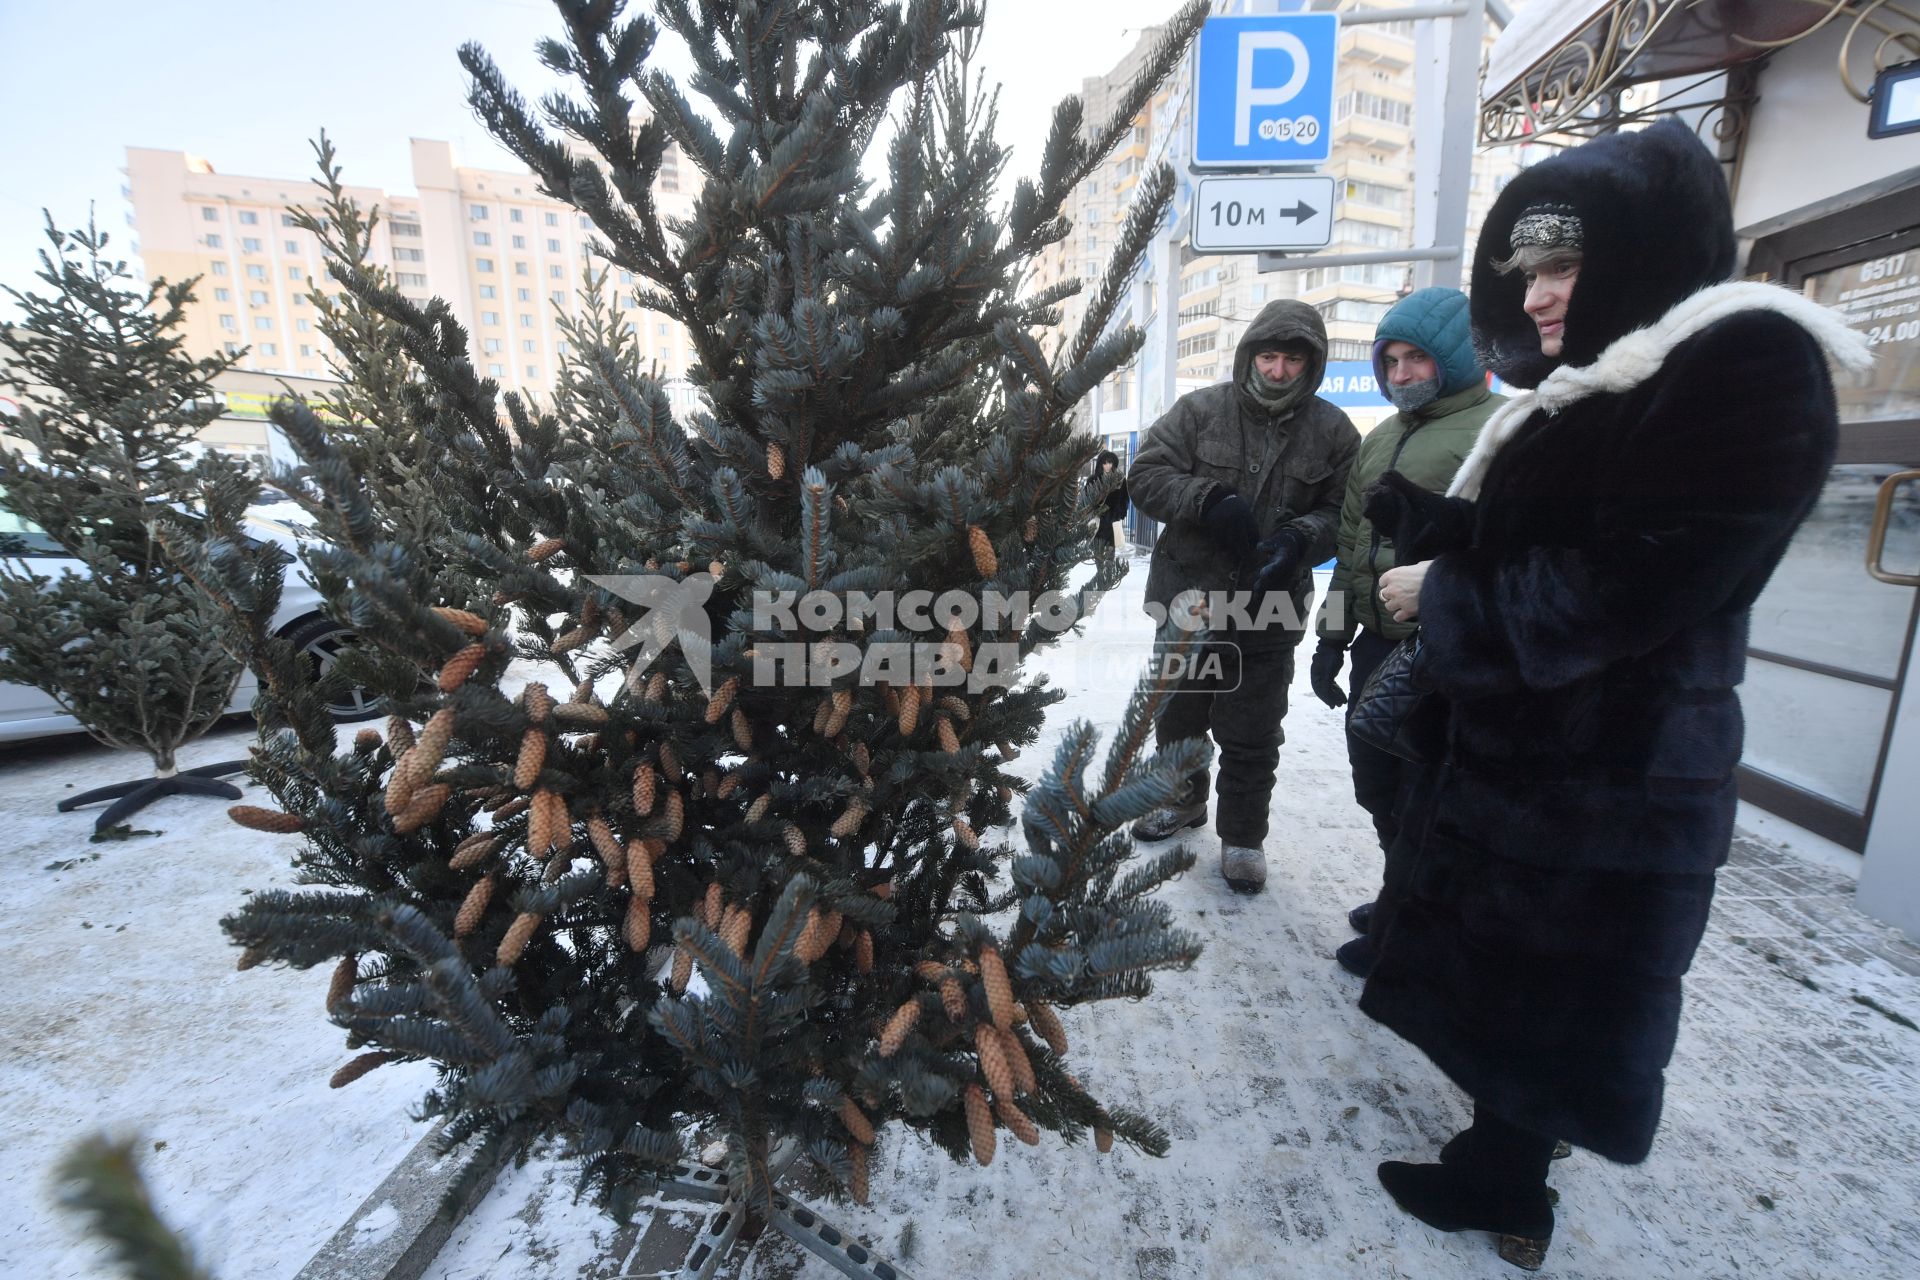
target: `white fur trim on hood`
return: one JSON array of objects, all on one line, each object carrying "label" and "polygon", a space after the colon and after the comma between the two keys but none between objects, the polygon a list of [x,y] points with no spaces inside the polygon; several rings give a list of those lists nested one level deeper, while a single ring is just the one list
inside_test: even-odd
[{"label": "white fur trim on hood", "polygon": [[1782,286],[1756,282],[1731,282],[1708,287],[1679,303],[1652,324],[1625,335],[1608,346],[1590,365],[1558,367],[1534,391],[1519,393],[1490,418],[1448,490],[1448,495],[1475,499],[1497,452],[1539,409],[1553,414],[1590,395],[1627,391],[1656,376],[1675,347],[1716,322],[1745,311],[1772,311],[1805,328],[1833,364],[1855,373],[1871,367],[1873,357],[1866,337],[1852,328],[1834,311]]}]

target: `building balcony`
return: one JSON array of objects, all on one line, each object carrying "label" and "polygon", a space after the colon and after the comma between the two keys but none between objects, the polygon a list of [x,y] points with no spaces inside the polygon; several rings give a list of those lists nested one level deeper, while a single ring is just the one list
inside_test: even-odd
[{"label": "building balcony", "polygon": [[1392,123],[1354,112],[1335,125],[1334,141],[1336,146],[1343,140],[1349,140],[1378,149],[1400,150],[1408,146],[1411,140],[1410,127]]},{"label": "building balcony", "polygon": [[1401,69],[1411,66],[1414,54],[1414,44],[1411,40],[1362,27],[1348,29],[1343,35],[1341,50],[1344,59],[1353,63],[1363,63],[1385,69]]}]

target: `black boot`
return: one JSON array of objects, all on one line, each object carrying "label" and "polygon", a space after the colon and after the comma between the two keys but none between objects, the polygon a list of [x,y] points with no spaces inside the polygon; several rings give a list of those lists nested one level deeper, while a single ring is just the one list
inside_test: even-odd
[{"label": "black boot", "polygon": [[[1457,1163],[1465,1159],[1470,1139],[1471,1129],[1461,1131],[1443,1145],[1438,1154],[1439,1160],[1443,1163]],[[1564,1139],[1555,1142],[1550,1159],[1556,1161],[1567,1159],[1572,1155],[1572,1148]]]},{"label": "black boot", "polygon": [[1350,910],[1347,915],[1350,925],[1356,933],[1364,935],[1369,932],[1371,920],[1375,910],[1375,902],[1369,901]]},{"label": "black boot", "polygon": [[1368,977],[1378,958],[1371,939],[1365,935],[1350,940],[1337,948],[1335,958],[1342,968],[1362,978]]},{"label": "black boot", "polygon": [[1497,1190],[1474,1175],[1471,1165],[1386,1162],[1377,1167],[1379,1180],[1401,1208],[1437,1230],[1452,1232],[1466,1230],[1486,1231],[1499,1236],[1498,1251],[1503,1260],[1531,1271],[1542,1267],[1553,1232],[1554,1214],[1544,1184],[1519,1192]]},{"label": "black boot", "polygon": [[1544,1179],[1555,1141],[1506,1122],[1478,1105],[1474,1126],[1449,1143],[1441,1164],[1381,1163],[1378,1178],[1400,1207],[1431,1226],[1443,1231],[1480,1230],[1496,1234],[1501,1258],[1530,1271],[1542,1266],[1554,1226],[1553,1203]]}]

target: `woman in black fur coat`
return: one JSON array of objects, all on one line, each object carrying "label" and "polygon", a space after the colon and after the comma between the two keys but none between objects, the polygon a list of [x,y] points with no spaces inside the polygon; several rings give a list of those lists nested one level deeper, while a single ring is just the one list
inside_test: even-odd
[{"label": "woman in black fur coat", "polygon": [[1691,133],[1673,122],[1592,142],[1521,172],[1491,209],[1472,269],[1472,320],[1482,362],[1526,393],[1493,417],[1444,498],[1387,476],[1367,512],[1422,561],[1385,574],[1379,594],[1396,616],[1421,622],[1424,651],[1415,679],[1446,700],[1445,758],[1427,771],[1410,807],[1381,955],[1360,1007],[1417,1046],[1474,1099],[1474,1122],[1429,1164],[1383,1163],[1378,1176],[1402,1208],[1441,1230],[1494,1230],[1508,1261],[1538,1267],[1554,1224],[1544,1177],[1557,1138],[1621,1162],[1643,1161],[1652,1143],[1680,1011],[1681,980],[1705,928],[1715,875],[1729,851],[1742,732],[1739,698],[1750,608],[1818,494],[1834,457],[1838,424],[1827,363],[1861,367],[1866,344],[1831,313],[1775,285],[1726,282],[1736,262],[1728,196],[1717,162]]}]

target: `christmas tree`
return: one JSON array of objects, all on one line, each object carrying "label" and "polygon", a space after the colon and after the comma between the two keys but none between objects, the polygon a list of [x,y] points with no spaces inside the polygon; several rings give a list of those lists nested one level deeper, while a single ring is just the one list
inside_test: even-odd
[{"label": "christmas tree", "polygon": [[70,797],[60,807],[113,798],[96,825],[106,833],[125,815],[166,793],[196,793],[238,798],[238,790],[208,775],[238,770],[238,764],[176,772],[176,753],[226,714],[243,667],[222,645],[222,613],[176,567],[163,545],[170,532],[192,536],[203,517],[234,527],[258,486],[243,463],[211,452],[196,456],[196,436],[221,410],[213,381],[233,360],[186,356],[178,331],[195,282],[137,284],[96,227],[63,233],[49,219],[39,275],[48,293],[5,290],[21,311],[21,322],[0,332],[11,358],[6,378],[23,407],[13,428],[27,449],[0,448],[0,485],[10,512],[37,525],[75,565],[70,571],[42,574],[0,559],[0,609],[9,621],[0,655],[0,679],[41,688],[98,742],[146,752],[155,776]]},{"label": "christmas tree", "polygon": [[[1141,345],[1138,331],[1108,325],[1174,188],[1165,165],[1149,173],[1083,327],[1048,354],[1035,334],[1078,284],[1023,297],[1024,267],[1068,230],[1060,206],[1118,141],[1197,32],[1206,4],[1182,8],[1113,118],[1086,126],[1075,98],[1058,107],[1039,172],[999,208],[993,102],[968,66],[981,6],[956,0],[660,0],[657,17],[692,48],[704,113],[649,63],[659,27],[610,0],[559,0],[565,34],[539,51],[574,87],[530,108],[478,47],[463,49],[475,110],[550,192],[591,218],[605,262],[635,277],[638,303],[686,326],[704,404],[681,418],[618,336],[617,312],[588,307],[550,412],[475,376],[467,336],[443,302],[417,306],[347,259],[331,267],[349,294],[393,321],[419,379],[402,389],[403,432],[421,440],[445,547],[414,547],[378,514],[355,457],[327,422],[292,402],[274,413],[326,497],[326,547],[308,565],[334,609],[379,651],[398,715],[339,751],[303,667],[263,630],[280,566],[231,540],[211,543],[195,569],[254,629],[265,728],[255,770],[281,807],[233,810],[244,825],[301,834],[305,891],[260,893],[224,924],[252,962],[335,966],[326,1005],[356,1050],[336,1085],[394,1059],[432,1059],[442,1078],[425,1106],[453,1136],[568,1133],[598,1194],[621,1210],[677,1160],[694,1132],[718,1135],[748,1213],[771,1214],[774,1147],[786,1139],[861,1200],[877,1133],[891,1121],[985,1165],[1006,1133],[1032,1144],[1043,1130],[1164,1153],[1168,1138],[1147,1114],[1100,1098],[1067,1067],[1070,1028],[1100,1000],[1147,995],[1154,970],[1190,964],[1198,948],[1151,893],[1193,861],[1183,849],[1141,860],[1119,828],[1169,798],[1206,749],[1193,743],[1150,759],[1151,726],[1171,680],[1143,677],[1103,762],[1090,726],[1071,725],[1038,784],[1007,771],[1061,693],[1018,674],[1021,660],[1058,639],[1124,567],[1091,551],[1095,494],[1081,483],[1095,444],[1068,426],[1071,407]],[[670,142],[704,178],[692,218],[663,222],[653,186]],[[432,561],[447,550],[471,594],[451,600]],[[1018,850],[994,841],[1021,791]]]}]

